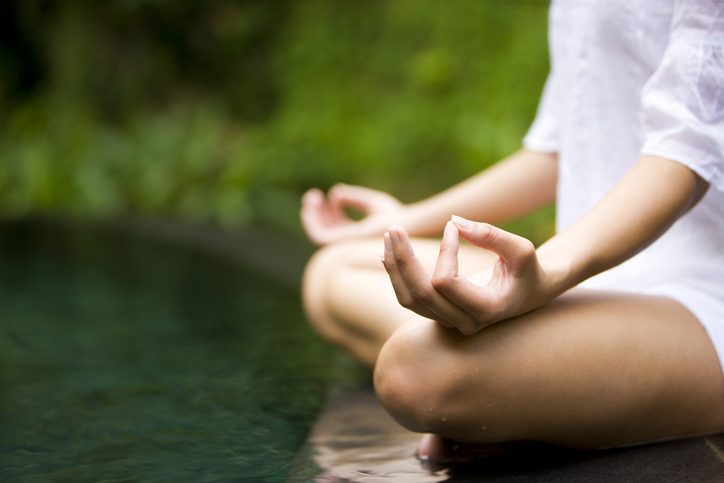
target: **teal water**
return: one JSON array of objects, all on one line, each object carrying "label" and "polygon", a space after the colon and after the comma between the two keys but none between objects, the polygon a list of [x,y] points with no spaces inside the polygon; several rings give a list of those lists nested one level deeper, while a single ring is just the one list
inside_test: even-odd
[{"label": "teal water", "polygon": [[296,289],[277,283],[261,274],[192,251],[92,229],[28,223],[0,223],[0,482],[283,482],[319,410],[331,372],[332,351],[309,330],[304,321]]}]

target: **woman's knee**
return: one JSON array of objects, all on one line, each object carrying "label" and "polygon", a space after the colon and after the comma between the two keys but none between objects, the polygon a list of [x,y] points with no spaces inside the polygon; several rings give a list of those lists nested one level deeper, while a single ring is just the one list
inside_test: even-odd
[{"label": "woman's knee", "polygon": [[461,441],[494,442],[520,440],[537,440],[575,447],[597,447],[721,429],[721,370],[708,340],[695,318],[663,300],[606,294],[573,293],[532,314],[490,326],[472,336],[465,336],[420,317],[402,326],[381,350],[374,381],[382,403],[399,422],[412,430],[430,432]]},{"label": "woman's knee", "polygon": [[390,414],[401,424],[411,430],[421,432],[429,432],[426,412],[428,408],[435,409],[442,395],[427,383],[433,377],[427,377],[425,359],[421,355],[427,334],[431,329],[423,319],[407,323],[395,332],[383,347],[375,367],[374,378],[375,389],[380,400]]},{"label": "woman's knee", "polygon": [[366,333],[371,327],[366,327],[370,314],[365,309],[370,308],[370,301],[379,302],[380,284],[378,278],[387,277],[379,261],[379,249],[377,240],[360,239],[339,242],[322,247],[315,253],[306,266],[302,282],[302,302],[311,325],[324,337],[336,343],[346,343],[351,331]]},{"label": "woman's knee", "polygon": [[308,319],[313,327],[323,336],[329,339],[335,339],[335,331],[333,325],[333,320],[330,316],[329,292],[328,284],[334,273],[344,262],[345,256],[348,251],[347,247],[342,244],[330,244],[319,249],[307,263],[302,280],[302,302]]},{"label": "woman's knee", "polygon": [[[382,349],[375,370],[375,388],[381,401],[388,411],[400,424],[414,431],[442,434],[466,422],[468,408],[460,402],[465,400],[466,385],[470,382],[470,373],[460,369],[460,358],[458,342],[463,336],[428,319],[414,318],[398,329]],[[479,376],[486,372],[488,368],[482,361],[472,372]],[[477,391],[485,391],[489,381],[478,384]],[[486,377],[481,377],[479,381],[485,381]]]}]

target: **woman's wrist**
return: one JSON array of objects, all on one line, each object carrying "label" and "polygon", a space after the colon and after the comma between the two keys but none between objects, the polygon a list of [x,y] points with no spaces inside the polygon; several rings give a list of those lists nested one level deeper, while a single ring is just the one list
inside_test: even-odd
[{"label": "woman's wrist", "polygon": [[398,216],[398,220],[393,223],[404,227],[408,234],[413,237],[422,236],[431,236],[440,235],[451,215],[447,214],[437,214],[423,201],[415,203],[407,204],[402,204]]},{"label": "woman's wrist", "polygon": [[548,301],[552,300],[563,293],[572,288],[586,278],[575,267],[573,254],[570,249],[564,246],[554,238],[550,240],[537,249],[537,254],[543,273],[543,290]]}]

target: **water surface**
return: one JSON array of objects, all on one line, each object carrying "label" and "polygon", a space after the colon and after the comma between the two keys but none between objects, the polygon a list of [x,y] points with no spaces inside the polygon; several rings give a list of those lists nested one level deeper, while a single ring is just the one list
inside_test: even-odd
[{"label": "water surface", "polygon": [[172,245],[159,244],[90,227],[66,226],[55,223],[0,223],[0,481],[11,482],[246,482],[283,481],[320,408],[331,373],[332,350],[307,329],[299,304],[297,289],[271,280],[263,274]]}]

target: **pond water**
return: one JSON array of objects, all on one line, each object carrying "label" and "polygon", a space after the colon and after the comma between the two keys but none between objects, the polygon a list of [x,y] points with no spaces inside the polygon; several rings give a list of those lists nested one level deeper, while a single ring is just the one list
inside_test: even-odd
[{"label": "pond water", "polygon": [[43,223],[0,223],[0,482],[270,482],[285,481],[294,459],[319,410],[334,369],[334,352],[307,328],[299,303],[297,289],[274,281],[260,273],[235,266],[226,261],[175,246],[156,243],[93,228]]}]

